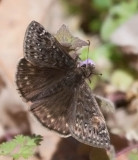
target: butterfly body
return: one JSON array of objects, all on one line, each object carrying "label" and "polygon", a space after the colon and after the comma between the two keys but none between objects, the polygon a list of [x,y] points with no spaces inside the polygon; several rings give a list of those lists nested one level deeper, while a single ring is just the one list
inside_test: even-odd
[{"label": "butterfly body", "polygon": [[18,65],[17,70],[16,81],[18,89],[21,95],[27,102],[31,102],[30,110],[33,114],[43,126],[65,137],[67,137],[71,135],[79,141],[86,144],[97,147],[104,148],[109,148],[110,144],[110,140],[108,132],[106,126],[104,118],[94,97],[91,90],[88,85],[85,81],[94,73],[95,67],[94,63],[82,63],[82,64],[78,62],[70,56],[64,46],[61,45],[55,37],[45,30],[43,26],[33,20],[28,27],[25,35],[24,44],[24,58],[21,59]]}]

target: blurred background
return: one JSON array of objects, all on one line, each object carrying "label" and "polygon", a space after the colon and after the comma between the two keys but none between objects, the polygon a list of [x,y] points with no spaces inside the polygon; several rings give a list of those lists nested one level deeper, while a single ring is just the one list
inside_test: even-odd
[{"label": "blurred background", "polygon": [[[23,57],[23,40],[26,28],[31,21],[35,20],[42,24],[49,32],[54,34],[60,27],[63,24],[67,25],[74,36],[86,41],[89,40],[90,42],[89,54],[88,51],[88,47],[82,48],[80,56],[82,60],[86,60],[87,56],[95,61],[97,69],[103,76],[94,76],[90,85],[96,94],[103,96],[111,100],[115,105],[115,109],[114,113],[106,113],[105,116],[111,137],[111,142],[115,150],[116,160],[138,160],[138,154],[137,150],[138,146],[138,0],[82,0],[30,0],[1,0],[0,3],[0,143],[10,140],[17,134],[30,135],[33,133],[42,135],[44,139],[40,146],[38,147],[34,156],[29,159],[32,160],[103,160],[109,160],[114,153],[107,153],[101,149],[96,149],[80,143],[72,138],[63,139],[42,127],[28,112],[29,107],[22,101],[16,89],[15,80],[16,68],[20,57]],[[0,156],[0,160],[12,158]]]}]

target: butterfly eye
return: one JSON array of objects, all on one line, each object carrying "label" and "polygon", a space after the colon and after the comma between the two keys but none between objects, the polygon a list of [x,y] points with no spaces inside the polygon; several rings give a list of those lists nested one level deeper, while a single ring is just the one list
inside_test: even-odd
[{"label": "butterfly eye", "polygon": [[86,68],[86,64],[84,64],[80,67],[82,67]]}]

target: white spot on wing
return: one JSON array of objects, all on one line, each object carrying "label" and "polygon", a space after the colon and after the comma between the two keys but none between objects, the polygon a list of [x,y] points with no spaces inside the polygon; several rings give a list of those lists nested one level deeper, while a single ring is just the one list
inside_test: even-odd
[{"label": "white spot on wing", "polygon": [[45,30],[43,30],[41,34],[40,32],[40,36],[44,35],[45,34]]},{"label": "white spot on wing", "polygon": [[30,82],[28,81],[27,80],[26,85],[30,85]]},{"label": "white spot on wing", "polygon": [[52,118],[51,120],[51,124],[52,123],[56,120]]},{"label": "white spot on wing", "polygon": [[24,80],[27,80],[29,78],[26,76],[25,75]]},{"label": "white spot on wing", "polygon": [[48,113],[47,118],[50,118],[52,116],[49,114]]},{"label": "white spot on wing", "polygon": [[34,56],[35,59],[39,58],[37,57],[39,56]]}]

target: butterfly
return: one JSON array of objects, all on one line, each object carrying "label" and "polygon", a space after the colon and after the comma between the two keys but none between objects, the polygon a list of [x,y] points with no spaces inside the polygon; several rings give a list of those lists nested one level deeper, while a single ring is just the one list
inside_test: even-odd
[{"label": "butterfly", "polygon": [[45,30],[45,29],[42,25],[35,21],[32,21],[29,25],[26,31],[24,41],[24,58],[21,59],[17,67],[16,82],[20,95],[27,101],[25,102],[30,102],[30,110],[42,125],[50,130],[54,131],[64,137],[72,136],[77,140],[85,144],[96,147],[108,149],[110,145],[110,139],[109,135],[103,115],[100,110],[99,106],[90,88],[86,82],[95,72],[95,64],[90,61],[86,63],[81,63],[77,61],[69,54],[65,48],[55,37]]}]

